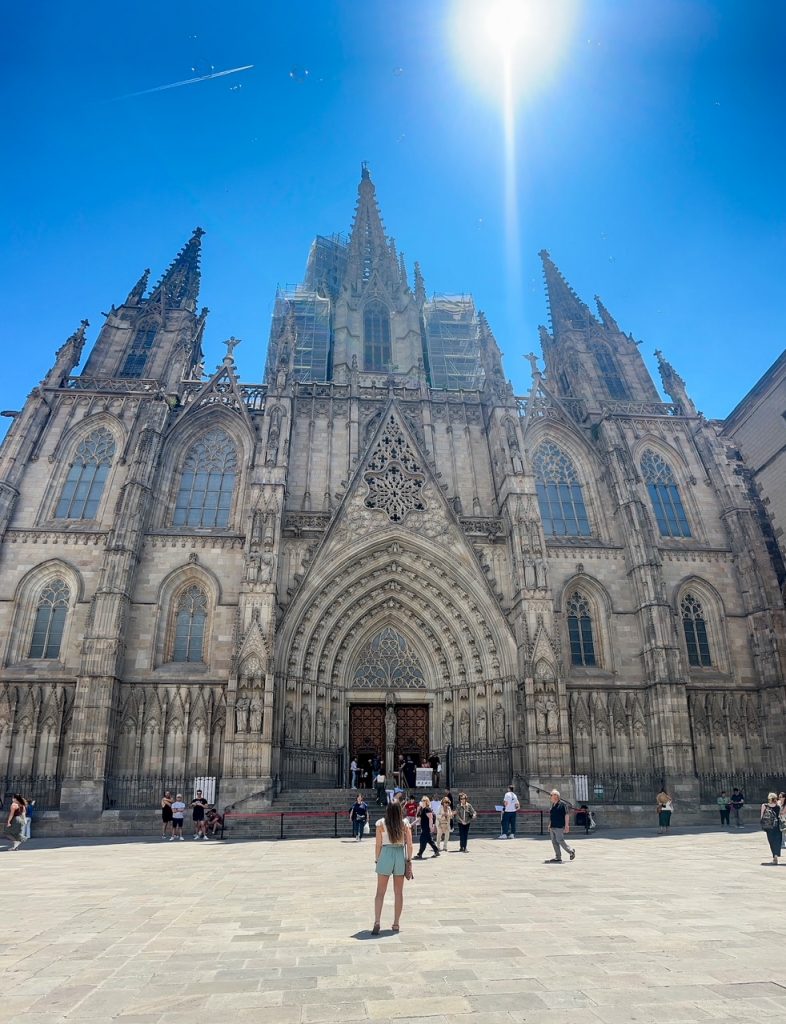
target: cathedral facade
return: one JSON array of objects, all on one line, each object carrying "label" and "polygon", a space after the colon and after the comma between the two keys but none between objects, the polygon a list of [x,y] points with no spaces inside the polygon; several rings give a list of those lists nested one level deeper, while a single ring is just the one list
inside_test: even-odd
[{"label": "cathedral facade", "polygon": [[457,776],[511,774],[535,786],[638,772],[666,780],[674,791],[696,795],[696,778],[714,772],[764,772],[784,761],[784,609],[755,512],[718,426],[699,415],[676,371],[659,356],[667,403],[662,400],[634,342],[598,299],[596,315],[576,296],[545,251],[543,262],[552,325],[541,330],[544,371],[533,355],[530,393],[514,396],[491,328],[468,295],[428,297],[417,263],[413,282],[382,222],[371,177],[364,167],[351,234],[315,239],[302,286],[277,295],[264,382],[240,382],[232,337],[220,367],[204,374],[201,343],[208,310],[198,308],[200,229],[150,290],[146,272],[121,305],[112,308],[80,374],[86,323],[59,348],[53,366],[17,415],[0,453],[0,784],[50,787],[49,806],[80,820],[156,798],[159,786],[215,779],[221,803],[270,800],[276,780],[288,786],[345,784],[349,757],[450,757]]}]

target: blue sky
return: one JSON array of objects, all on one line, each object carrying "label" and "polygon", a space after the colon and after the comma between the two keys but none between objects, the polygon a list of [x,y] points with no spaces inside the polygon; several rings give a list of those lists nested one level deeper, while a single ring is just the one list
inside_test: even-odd
[{"label": "blue sky", "polygon": [[[198,223],[205,228],[202,302],[211,308],[206,341],[207,368],[220,361],[222,339],[233,333],[244,340],[236,355],[243,380],[260,381],[275,287],[300,280],[312,235],[349,229],[362,159],[369,161],[385,221],[409,261],[420,260],[429,291],[472,292],[491,322],[517,393],[530,381],[522,354],[537,346],[537,326],[548,318],[537,251],[545,247],[585,301],[598,293],[626,331],[632,331],[652,367],[652,350],[660,346],[684,377],[699,407],[709,416],[724,416],[786,346],[786,59],[786,5],[778,0],[588,0],[582,3],[558,68],[543,87],[519,106],[517,118],[522,301],[514,301],[506,255],[502,125],[499,103],[463,67],[454,43],[456,4],[450,0],[266,0],[56,4],[48,2],[6,8],[0,64],[4,157],[0,195],[0,333],[5,361],[0,408],[18,408],[49,366],[55,349],[86,316],[92,344],[108,306],[121,301],[146,265],[156,279]],[[173,90],[125,98],[127,94],[193,76],[192,67],[221,70],[247,64],[254,70]]]}]

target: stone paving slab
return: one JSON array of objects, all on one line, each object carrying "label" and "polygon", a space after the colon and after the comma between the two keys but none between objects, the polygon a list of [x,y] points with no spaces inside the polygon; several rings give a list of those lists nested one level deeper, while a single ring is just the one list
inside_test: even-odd
[{"label": "stone paving slab", "polygon": [[547,1020],[551,1024],[739,1024],[786,1019],[786,976],[783,972],[785,870],[765,866],[768,846],[760,832],[747,830],[657,836],[639,833],[576,837],[577,859],[561,865],[544,864],[552,849],[545,839],[470,840],[470,852],[415,863],[415,880],[406,884],[402,932],[391,933],[392,891],[379,937],[371,936],[374,884],[373,843],[325,839],[281,842],[33,841],[17,853],[0,852],[3,879],[0,1024],[24,1019],[25,1024],[176,1024],[211,1019],[298,1024],[369,1021],[379,1024],[512,1024]]}]

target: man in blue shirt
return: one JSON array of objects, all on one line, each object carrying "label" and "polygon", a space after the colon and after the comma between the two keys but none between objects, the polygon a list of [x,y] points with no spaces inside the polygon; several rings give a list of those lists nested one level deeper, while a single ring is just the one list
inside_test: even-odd
[{"label": "man in blue shirt", "polygon": [[353,837],[359,842],[361,841],[368,818],[368,806],[360,792],[356,798],[356,802],[352,807],[350,813],[350,819],[352,823]]}]

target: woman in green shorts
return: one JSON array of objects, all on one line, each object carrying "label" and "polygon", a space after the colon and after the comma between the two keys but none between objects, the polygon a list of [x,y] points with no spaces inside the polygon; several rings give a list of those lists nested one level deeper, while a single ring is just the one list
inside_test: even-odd
[{"label": "woman in green shorts", "polygon": [[379,934],[382,909],[390,877],[393,876],[394,894],[394,918],[392,930],[398,933],[400,918],[403,906],[403,887],[405,876],[411,877],[412,843],[411,829],[409,823],[405,820],[400,803],[393,801],[387,805],[384,818],[379,819],[376,824],[376,836],[375,855],[377,879],[377,886],[375,898],[375,916],[372,934]]}]

